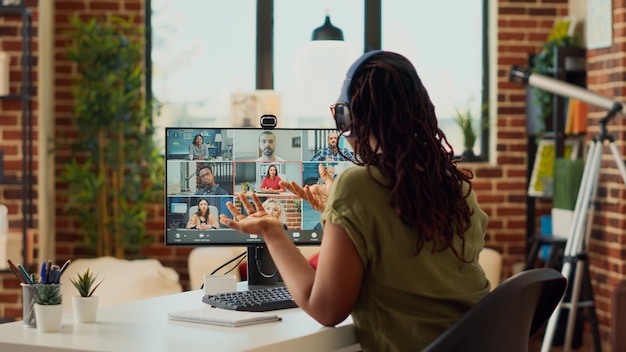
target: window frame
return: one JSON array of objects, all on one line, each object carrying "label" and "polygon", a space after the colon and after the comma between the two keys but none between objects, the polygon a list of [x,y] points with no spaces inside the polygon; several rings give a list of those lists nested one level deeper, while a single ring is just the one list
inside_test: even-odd
[{"label": "window frame", "polygon": [[[274,89],[273,24],[274,0],[257,0],[256,49],[255,65],[256,69],[256,89]],[[466,162],[487,162],[490,156],[491,135],[490,112],[492,108],[488,106],[490,94],[491,75],[489,31],[490,23],[490,0],[482,0],[482,66],[483,72],[482,79],[481,102],[480,106],[488,108],[480,110],[480,151],[475,160],[470,160]],[[382,30],[381,23],[381,0],[364,0],[364,47],[366,51],[381,49],[381,34]],[[152,88],[152,62],[151,58],[152,46],[152,32],[151,28],[152,0],[144,0],[145,50],[145,66],[146,102],[152,104],[153,97]]]}]

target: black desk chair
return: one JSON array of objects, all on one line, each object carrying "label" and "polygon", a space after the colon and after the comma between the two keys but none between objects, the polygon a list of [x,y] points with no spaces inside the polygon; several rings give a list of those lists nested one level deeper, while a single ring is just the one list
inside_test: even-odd
[{"label": "black desk chair", "polygon": [[530,337],[545,324],[560,301],[565,292],[567,281],[558,271],[548,268],[539,268],[521,272],[504,281],[426,348],[425,352],[473,351],[488,352],[528,352]]}]

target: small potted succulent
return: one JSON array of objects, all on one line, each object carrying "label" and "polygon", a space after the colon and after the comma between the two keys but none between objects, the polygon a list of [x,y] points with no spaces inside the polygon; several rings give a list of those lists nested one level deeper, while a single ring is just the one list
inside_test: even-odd
[{"label": "small potted succulent", "polygon": [[33,299],[35,303],[35,313],[37,329],[42,332],[55,332],[60,330],[63,310],[62,303],[62,297],[59,284],[45,284],[38,287],[33,295]]},{"label": "small potted succulent", "polygon": [[70,278],[70,280],[79,293],[80,294],[72,297],[74,318],[76,322],[83,323],[91,323],[96,322],[98,302],[98,296],[93,296],[94,293],[103,281],[103,279],[96,284],[95,285],[97,275],[95,275],[87,268],[82,274],[78,272],[76,278]]}]

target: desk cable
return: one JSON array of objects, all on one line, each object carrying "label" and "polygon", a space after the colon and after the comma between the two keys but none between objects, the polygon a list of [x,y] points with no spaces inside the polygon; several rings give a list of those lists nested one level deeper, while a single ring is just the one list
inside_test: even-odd
[{"label": "desk cable", "polygon": [[[240,254],[229,260],[225,263],[221,265],[209,274],[213,275],[221,269],[235,261],[237,261],[237,263],[227,271],[223,274],[227,274],[229,273],[239,266],[241,262],[245,259],[247,255],[247,251],[245,251]],[[200,288],[201,289],[205,288],[204,287],[204,283],[203,282]]]}]

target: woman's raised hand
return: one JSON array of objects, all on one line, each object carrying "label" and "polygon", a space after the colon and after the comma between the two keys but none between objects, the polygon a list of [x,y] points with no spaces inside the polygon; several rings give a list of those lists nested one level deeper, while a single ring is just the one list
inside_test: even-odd
[{"label": "woman's raised hand", "polygon": [[227,202],[226,205],[229,211],[232,215],[234,219],[231,219],[227,214],[220,214],[220,223],[221,223],[235,230],[243,233],[263,235],[273,226],[278,226],[278,228],[282,229],[282,223],[278,219],[267,213],[262,205],[262,203],[256,194],[252,194],[253,204],[251,204],[246,194],[242,192],[238,196],[241,202],[242,206],[245,210],[248,216],[244,215],[232,202]]},{"label": "woman's raised hand", "polygon": [[316,184],[311,186],[307,185],[303,187],[299,185],[294,181],[289,182],[281,181],[280,185],[284,187],[293,193],[299,196],[310,204],[312,208],[318,211],[323,211],[326,205],[330,191],[334,181],[333,176],[328,173],[323,164],[318,164],[318,170],[320,177],[324,182],[323,184]]}]

